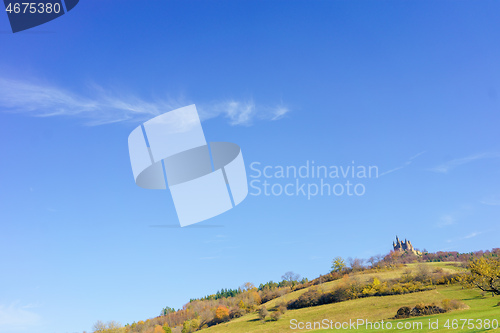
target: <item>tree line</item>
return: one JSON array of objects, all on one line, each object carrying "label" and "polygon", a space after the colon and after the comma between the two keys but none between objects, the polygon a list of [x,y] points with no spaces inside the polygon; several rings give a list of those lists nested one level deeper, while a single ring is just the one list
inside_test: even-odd
[{"label": "tree line", "polygon": [[[392,251],[386,255],[373,256],[366,260],[355,258],[344,259],[338,256],[333,258],[329,272],[314,279],[310,280],[290,271],[285,273],[279,282],[270,281],[256,286],[249,282],[236,289],[222,288],[215,293],[198,299],[192,299],[180,309],[176,310],[168,306],[161,310],[160,316],[123,326],[113,321],[106,323],[99,321],[94,325],[93,332],[98,333],[189,333],[243,316],[248,313],[258,312],[260,320],[278,320],[286,310],[335,302],[361,297],[378,296],[421,291],[438,284],[461,282],[466,287],[477,288],[495,295],[500,295],[500,249],[496,248],[490,251],[479,251],[467,253],[445,252],[428,253],[424,249],[424,254],[419,256],[409,252]],[[365,284],[347,282],[350,273],[368,270],[381,270],[397,268],[409,263],[438,262],[452,262],[460,262],[467,271],[459,276],[451,277],[438,269],[434,272],[429,272],[422,268],[415,275],[405,274],[397,280],[380,282],[377,278]],[[309,290],[297,299],[286,304],[280,303],[270,311],[261,305],[291,292],[309,287]],[[325,294],[315,287],[330,281],[344,279],[338,288]]]}]

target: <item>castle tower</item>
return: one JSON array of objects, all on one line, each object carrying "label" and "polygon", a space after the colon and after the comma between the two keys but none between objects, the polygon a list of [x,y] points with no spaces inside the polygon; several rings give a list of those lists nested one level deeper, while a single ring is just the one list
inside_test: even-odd
[{"label": "castle tower", "polygon": [[397,235],[396,237],[396,242],[393,241],[393,247],[394,251],[410,253],[410,252],[416,255],[420,255],[423,254],[419,251],[415,250],[413,246],[410,241],[405,238],[404,242],[399,239]]}]

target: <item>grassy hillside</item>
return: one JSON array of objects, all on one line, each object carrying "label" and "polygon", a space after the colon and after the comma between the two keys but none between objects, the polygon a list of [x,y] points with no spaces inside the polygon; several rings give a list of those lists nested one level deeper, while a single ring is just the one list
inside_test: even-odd
[{"label": "grassy hillside", "polygon": [[[371,271],[367,271],[361,272],[357,274],[353,274],[353,278],[357,279],[361,282],[366,282],[375,277],[382,281],[391,279],[398,278],[404,273],[404,271],[411,267],[406,268],[399,268],[392,270]],[[305,289],[298,290],[282,296],[263,304],[267,308],[269,309],[282,302],[288,302],[299,297],[301,295],[311,288],[303,288]],[[326,292],[326,291],[333,290],[340,282],[340,280],[333,281],[327,282],[321,285],[322,290]],[[443,263],[434,263],[432,264],[425,264],[427,265],[438,266],[434,264],[445,264]]]},{"label": "grassy hillside", "polygon": [[[423,322],[423,329],[403,330],[407,332],[477,332],[481,331],[500,332],[500,329],[494,330],[447,329],[443,327],[447,319],[458,319],[458,324],[462,325],[459,319],[495,319],[500,320],[500,306],[496,305],[500,301],[500,297],[483,296],[476,290],[463,289],[458,285],[451,286],[441,286],[434,290],[413,293],[409,294],[362,298],[343,302],[287,311],[280,320],[263,322],[259,320],[257,313],[251,313],[231,321],[201,330],[208,333],[227,332],[275,332],[308,331],[306,330],[291,330],[291,319],[297,322],[320,322],[324,319],[333,320],[333,322],[346,322],[350,320],[363,319],[371,322],[390,321],[395,327],[398,322],[406,323]],[[457,310],[437,315],[419,317],[403,320],[392,320],[398,309],[404,306],[414,307],[418,303],[429,304],[434,303],[439,305],[444,299],[456,299],[461,300],[467,304],[469,308],[464,310]],[[375,277],[381,280],[397,278],[409,270],[421,269],[422,266],[409,265],[406,267],[390,271],[372,272],[355,274],[351,277],[366,282]],[[287,302],[297,298],[310,288],[305,288],[280,297],[264,304],[269,309],[283,301]],[[439,267],[445,270],[455,271],[460,269],[447,263],[429,263],[425,266],[433,268]],[[321,285],[325,291],[333,289],[340,281],[333,281]],[[376,329],[369,330],[360,327],[359,329],[352,329],[349,331],[359,332],[372,331],[383,332],[393,331],[397,329],[387,330]],[[432,321],[439,320],[439,330],[428,329],[428,319]],[[312,332],[326,332],[332,330],[308,330]]]}]

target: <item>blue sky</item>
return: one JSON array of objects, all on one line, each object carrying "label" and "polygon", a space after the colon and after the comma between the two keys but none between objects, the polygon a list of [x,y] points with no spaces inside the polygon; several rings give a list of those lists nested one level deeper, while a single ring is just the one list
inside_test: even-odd
[{"label": "blue sky", "polygon": [[[500,26],[498,1],[408,1],[93,1],[83,1],[65,16],[33,29],[12,35],[6,14],[0,14],[0,286],[0,332],[88,332],[96,320],[116,320],[124,324],[156,316],[164,306],[179,308],[191,298],[207,295],[221,288],[235,288],[248,281],[256,284],[276,280],[289,269],[310,279],[328,271],[333,256],[366,258],[387,253],[396,234],[429,251],[454,250],[463,252],[498,247],[500,200]],[[309,200],[302,196],[251,196],[233,210],[192,227],[180,229],[169,191],[142,190],[133,183],[126,138],[135,127],[158,114],[193,103],[198,107],[207,141],[232,141],[241,146],[250,181],[250,164],[303,166],[308,160],[326,166],[378,165],[381,177],[361,180],[367,189],[363,196],[317,196]]]}]

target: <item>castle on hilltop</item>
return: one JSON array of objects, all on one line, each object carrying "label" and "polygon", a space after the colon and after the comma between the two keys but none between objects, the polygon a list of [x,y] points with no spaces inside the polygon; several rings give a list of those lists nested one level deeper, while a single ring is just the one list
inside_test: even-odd
[{"label": "castle on hilltop", "polygon": [[395,252],[405,253],[410,253],[410,252],[416,255],[420,255],[423,253],[422,252],[415,250],[413,246],[410,241],[405,239],[403,243],[396,235],[396,242],[393,242],[393,248]]}]

